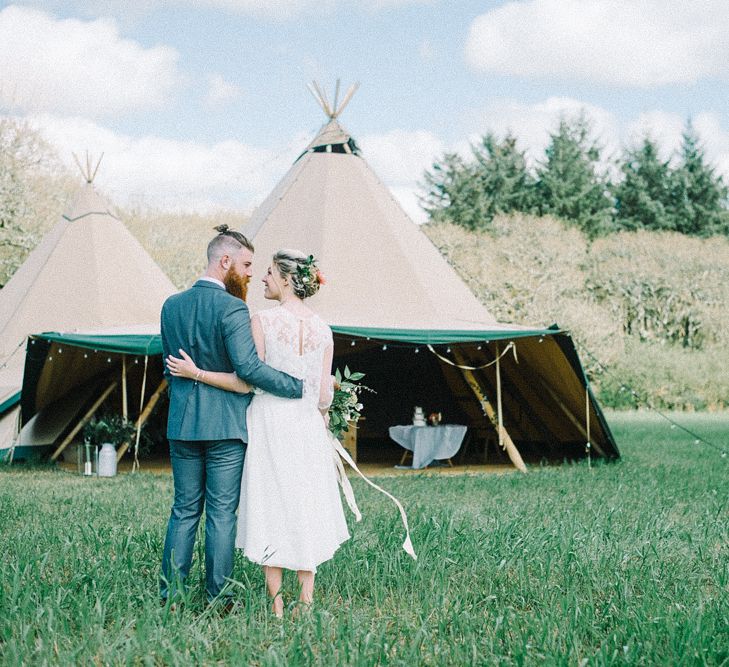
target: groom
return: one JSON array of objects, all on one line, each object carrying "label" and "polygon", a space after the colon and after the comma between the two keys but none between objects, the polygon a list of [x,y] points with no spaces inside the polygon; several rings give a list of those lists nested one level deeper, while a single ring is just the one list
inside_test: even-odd
[{"label": "groom", "polygon": [[[196,532],[203,510],[206,505],[205,540],[206,590],[209,603],[223,592],[228,609],[232,604],[230,593],[222,591],[232,572],[236,516],[240,495],[241,477],[247,440],[246,411],[252,395],[228,392],[188,379],[172,376],[165,366],[170,398],[167,436],[169,441],[174,485],[174,499],[164,545],[160,591],[163,603],[182,594],[190,569]],[[252,337],[248,309],[244,301],[252,272],[253,246],[245,236],[222,225],[207,248],[208,265],[205,274],[189,289],[167,299],[162,308],[161,333],[164,359],[182,349],[187,350],[199,367],[215,371],[234,372],[249,384],[281,397],[301,398],[302,381],[270,368],[259,360]]]}]

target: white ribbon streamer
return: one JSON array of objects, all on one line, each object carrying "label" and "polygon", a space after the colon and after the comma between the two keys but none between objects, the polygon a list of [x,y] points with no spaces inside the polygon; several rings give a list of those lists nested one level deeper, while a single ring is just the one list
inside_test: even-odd
[{"label": "white ribbon streamer", "polygon": [[415,560],[418,560],[412,543],[406,513],[401,503],[391,494],[370,480],[360,471],[350,455],[338,440],[331,432],[327,431],[335,452],[335,456],[339,481],[346,499],[348,505],[355,515],[357,521],[361,521],[361,514],[355,500],[353,490],[344,470],[340,457],[350,465],[365,482],[385,495],[395,503],[400,513],[402,521],[406,531],[406,537],[402,546],[405,551]]}]

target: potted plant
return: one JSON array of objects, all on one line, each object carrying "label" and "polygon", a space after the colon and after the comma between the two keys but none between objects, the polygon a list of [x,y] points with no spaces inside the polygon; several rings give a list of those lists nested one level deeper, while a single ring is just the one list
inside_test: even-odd
[{"label": "potted plant", "polygon": [[130,421],[116,414],[110,414],[99,417],[95,417],[83,428],[84,439],[87,445],[87,471],[90,466],[88,446],[93,445],[101,448],[97,469],[97,475],[110,478],[116,474],[116,449],[125,442],[130,442],[136,432],[134,424]]}]

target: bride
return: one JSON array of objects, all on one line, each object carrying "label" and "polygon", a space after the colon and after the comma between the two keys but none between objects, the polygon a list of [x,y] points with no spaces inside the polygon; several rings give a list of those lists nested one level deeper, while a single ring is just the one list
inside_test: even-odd
[{"label": "bride", "polygon": [[[278,301],[278,306],[255,314],[250,322],[258,356],[272,367],[304,379],[304,400],[289,400],[256,390],[247,414],[249,441],[241,488],[236,544],[250,560],[263,566],[267,590],[272,599],[273,612],[280,617],[284,609],[281,593],[283,569],[296,570],[301,589],[299,601],[309,606],[313,599],[315,573],[318,565],[332,558],[339,546],[350,537],[340,497],[332,443],[327,432],[327,412],[333,397],[331,373],[333,354],[332,330],[303,301],[317,292],[324,281],[313,257],[294,250],[280,250],[275,255],[264,279],[266,299]],[[172,375],[190,378],[230,391],[247,392],[253,389],[234,374],[199,369],[185,351],[179,350],[182,358],[168,357],[167,364]]]}]

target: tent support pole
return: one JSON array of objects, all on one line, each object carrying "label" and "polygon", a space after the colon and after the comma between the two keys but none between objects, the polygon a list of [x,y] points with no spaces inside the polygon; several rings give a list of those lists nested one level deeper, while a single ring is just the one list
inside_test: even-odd
[{"label": "tent support pole", "polygon": [[134,461],[132,467],[132,471],[135,472],[139,469],[138,452],[138,448],[141,431],[141,416],[143,412],[148,367],[149,355],[145,355],[144,370],[141,390],[140,395],[140,402],[139,413],[140,417],[135,424],[136,428],[134,455]]},{"label": "tent support pole", "polygon": [[589,394],[587,386],[585,386],[585,400],[586,422],[586,436],[587,440],[586,445],[586,450],[588,462],[588,468],[592,467],[591,466],[591,449],[590,426],[590,415],[589,410],[590,406],[589,399]]},{"label": "tent support pole", "polygon": [[505,448],[503,440],[503,434],[504,430],[503,423],[502,398],[502,393],[500,367],[500,353],[498,341],[495,345],[496,349],[496,374],[497,396],[497,402],[498,438],[499,446],[503,449]]},{"label": "tent support pole", "polygon": [[502,385],[505,391],[519,404],[520,408],[529,418],[532,426],[538,431],[548,448],[551,456],[554,456],[553,436],[544,422],[534,411],[530,406],[530,402],[519,388],[516,383],[506,377],[501,379]]},{"label": "tent support pole", "polygon": [[[481,394],[486,396],[493,395],[497,390],[496,378],[494,372],[494,385],[490,384],[484,368],[480,370],[473,371],[474,377],[478,384],[481,390]],[[502,401],[502,418],[501,420],[502,426],[504,421],[503,412],[508,412],[507,419],[511,423],[516,424],[518,419],[512,408],[508,406],[504,407]],[[500,381],[502,392],[506,391],[507,384],[506,379],[502,377]],[[501,444],[501,451],[506,452],[505,448]],[[495,444],[498,445],[498,432],[497,435],[497,440]],[[498,416],[498,412],[494,413]],[[498,447],[495,448],[499,451]]]},{"label": "tent support pole", "polygon": [[[538,431],[548,448],[550,456],[554,457],[554,436],[542,419],[532,409],[532,403],[539,399],[538,395],[527,398],[523,391],[519,387],[516,381],[508,377],[501,378],[502,387],[519,405],[519,411],[525,413],[530,421],[532,426]],[[548,405],[542,400],[542,405]]]},{"label": "tent support pole", "polygon": [[122,418],[126,421],[128,417],[127,385],[127,372],[126,355],[122,355]]},{"label": "tent support pole", "polygon": [[[473,372],[469,370],[461,369],[462,372],[469,386],[480,403],[485,414],[497,430],[499,436],[499,440],[503,445],[510,459],[516,468],[522,472],[526,473],[527,469],[516,447],[507,431],[499,421],[495,411],[493,407],[484,394],[478,381]],[[464,360],[462,356],[458,351],[454,350],[454,356],[460,365],[464,365]]]},{"label": "tent support pole", "polygon": [[102,403],[111,393],[117,387],[118,381],[113,381],[95,402],[70,433],[66,437],[54,452],[51,457],[51,461],[56,461],[60,455],[77,434],[93,416]]},{"label": "tent support pole", "polygon": [[[141,428],[146,422],[164,390],[167,386],[167,382],[164,378],[150,398],[140,415],[135,424],[138,433],[140,432]],[[129,448],[131,442],[126,442],[122,444],[117,453],[117,461],[120,460]]]},{"label": "tent support pole", "polygon": [[[589,441],[589,436],[587,431],[580,422],[580,421],[561,400],[550,386],[542,379],[543,385],[551,397],[569,420],[585,438]],[[605,457],[604,451],[595,443],[590,443],[601,456]],[[588,418],[589,416],[589,403],[588,405]]]}]

